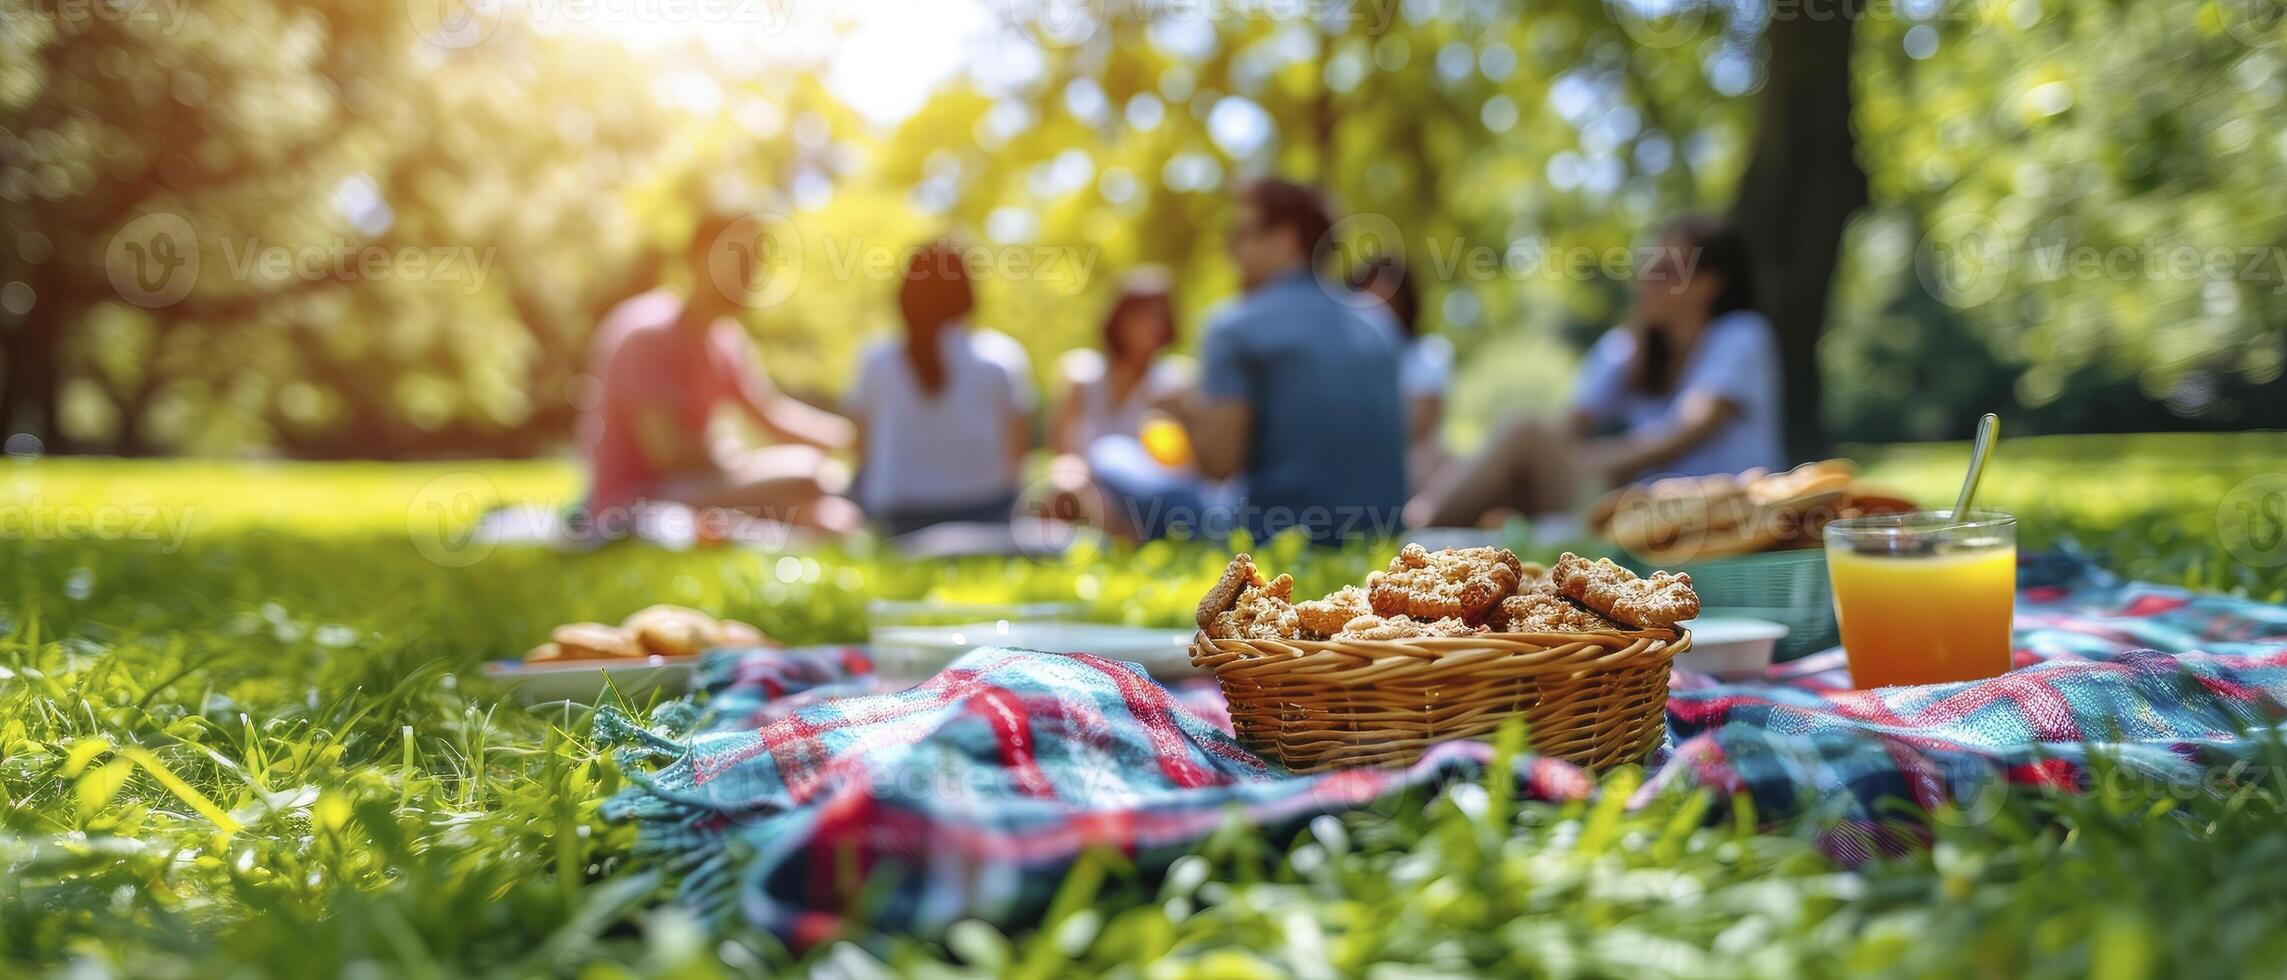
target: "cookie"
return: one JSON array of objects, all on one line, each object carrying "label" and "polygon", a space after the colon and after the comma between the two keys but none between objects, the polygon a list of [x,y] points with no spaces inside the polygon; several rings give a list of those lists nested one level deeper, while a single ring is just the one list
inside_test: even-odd
[{"label": "cookie", "polygon": [[1458,618],[1449,617],[1428,621],[1420,621],[1404,615],[1385,617],[1369,615],[1356,618],[1332,637],[1336,640],[1386,640],[1465,636],[1483,631],[1481,627],[1472,626]]},{"label": "cookie", "polygon": [[1428,551],[1417,544],[1408,544],[1391,562],[1386,573],[1371,582],[1368,598],[1375,615],[1385,618],[1404,616],[1417,621],[1431,621],[1451,617],[1477,622],[1520,584],[1524,570],[1522,562],[1506,548],[1488,547]]},{"label": "cookie", "polygon": [[1354,585],[1345,587],[1321,599],[1296,603],[1293,607],[1301,630],[1307,636],[1329,636],[1341,632],[1351,620],[1373,613],[1367,591],[1364,587]]},{"label": "cookie", "polygon": [[1244,589],[1230,609],[1217,614],[1207,631],[1210,637],[1256,640],[1288,640],[1301,638],[1302,632],[1295,610],[1289,603],[1293,584],[1290,576],[1283,575],[1263,586]]},{"label": "cookie", "polygon": [[1196,609],[1195,620],[1200,629],[1212,632],[1219,616],[1233,608],[1244,590],[1265,586],[1266,580],[1247,553],[1239,553],[1233,557],[1217,581],[1203,597]]},{"label": "cookie", "polygon": [[1515,595],[1503,600],[1490,619],[1490,624],[1496,631],[1526,633],[1569,633],[1623,630],[1621,626],[1607,618],[1552,593],[1534,592]]},{"label": "cookie", "polygon": [[1566,552],[1550,572],[1561,595],[1611,619],[1638,627],[1671,628],[1678,622],[1698,616],[1700,605],[1687,573],[1657,572],[1645,579],[1605,558],[1592,561]]}]

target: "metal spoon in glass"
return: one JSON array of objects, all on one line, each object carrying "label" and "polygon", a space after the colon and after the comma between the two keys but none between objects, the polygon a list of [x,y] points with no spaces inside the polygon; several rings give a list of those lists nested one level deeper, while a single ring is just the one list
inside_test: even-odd
[{"label": "metal spoon in glass", "polygon": [[1971,462],[1950,516],[1952,520],[1957,522],[1965,520],[1973,497],[1978,487],[1986,463],[1998,434],[1998,416],[1993,413],[1985,413],[1980,420],[1974,442]]}]

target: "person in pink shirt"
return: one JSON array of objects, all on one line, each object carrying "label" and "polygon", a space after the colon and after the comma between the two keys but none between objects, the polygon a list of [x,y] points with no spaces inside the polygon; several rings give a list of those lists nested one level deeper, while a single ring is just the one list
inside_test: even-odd
[{"label": "person in pink shirt", "polygon": [[[849,421],[784,394],[772,383],[736,314],[767,277],[757,218],[718,218],[703,221],[685,251],[691,284],[682,296],[662,288],[624,301],[605,316],[592,343],[588,372],[601,382],[600,398],[581,420],[582,443],[591,478],[587,503],[591,520],[626,525],[638,509],[667,502],[703,511],[734,511],[752,517],[838,532],[856,529],[863,521],[857,506],[845,498],[849,470],[829,454],[850,447],[854,433]],[[747,415],[777,442],[760,448],[711,446],[707,428],[716,410],[726,405]]]}]

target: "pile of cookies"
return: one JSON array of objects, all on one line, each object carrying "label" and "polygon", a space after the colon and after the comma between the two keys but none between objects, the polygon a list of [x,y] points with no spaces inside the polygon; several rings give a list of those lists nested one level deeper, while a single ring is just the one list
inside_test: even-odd
[{"label": "pile of cookies", "polygon": [[1871,490],[1856,479],[1855,465],[1848,460],[1834,459],[1805,464],[1778,474],[1753,469],[1743,473],[1661,479],[1622,488],[1600,499],[1587,514],[1589,526],[1645,560],[1666,563],[1709,560],[1763,551],[1820,546],[1823,526],[1833,519],[1915,510],[1912,501]]},{"label": "pile of cookies", "polygon": [[1552,568],[1522,562],[1509,549],[1493,547],[1428,550],[1411,543],[1363,586],[1349,585],[1324,598],[1295,602],[1291,575],[1267,578],[1247,554],[1237,554],[1197,607],[1197,624],[1209,638],[1253,640],[1384,640],[1464,636],[1487,632],[1564,633],[1670,628],[1699,614],[1699,601],[1686,574],[1656,572],[1647,579],[1606,559],[1591,560],[1566,552]]},{"label": "pile of cookies", "polygon": [[523,657],[526,662],[582,660],[635,659],[650,657],[689,657],[711,648],[777,645],[758,628],[744,622],[718,619],[691,608],[661,604],[641,609],[616,626],[589,622],[567,624],[553,629],[550,640],[534,648]]}]

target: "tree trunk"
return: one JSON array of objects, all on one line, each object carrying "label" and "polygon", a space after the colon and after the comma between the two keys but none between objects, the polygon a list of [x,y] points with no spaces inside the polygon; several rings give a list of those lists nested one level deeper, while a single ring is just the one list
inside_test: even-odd
[{"label": "tree trunk", "polygon": [[1853,26],[1863,12],[1860,0],[1847,0],[1836,16],[1773,18],[1767,26],[1767,77],[1758,97],[1757,130],[1732,213],[1757,262],[1759,305],[1775,326],[1780,346],[1788,451],[1796,460],[1824,456],[1828,445],[1821,412],[1821,383],[1818,347],[1846,223],[1868,200],[1867,177],[1855,158],[1855,137],[1851,126]]},{"label": "tree trunk", "polygon": [[[66,284],[61,274],[36,274],[34,286],[37,306],[4,335],[6,370],[0,378],[0,439],[20,432],[38,438],[45,453],[69,452],[59,428],[60,401],[61,343],[63,328],[78,321],[86,307],[64,295]],[[58,262],[44,263],[47,270],[56,269]]]}]

